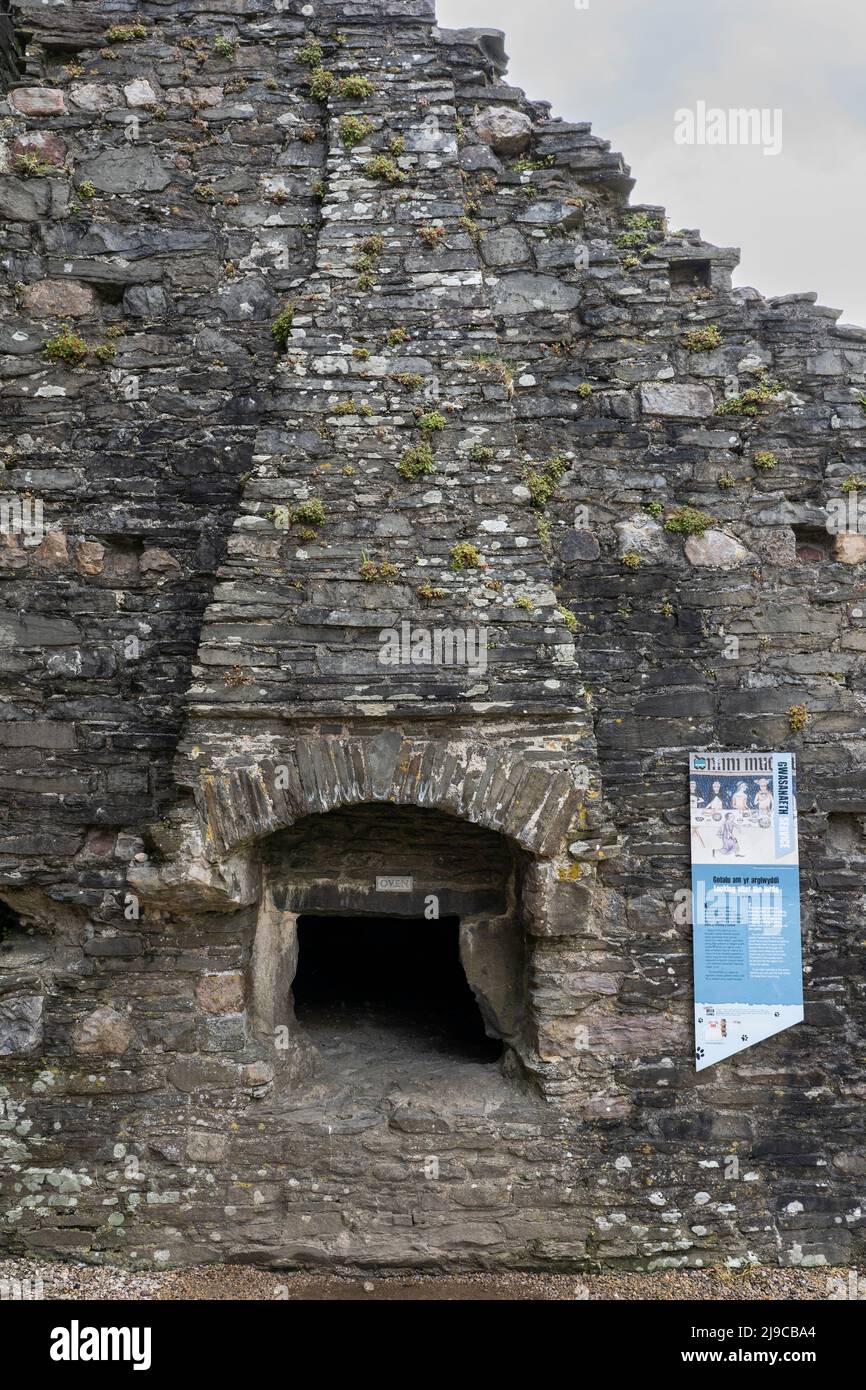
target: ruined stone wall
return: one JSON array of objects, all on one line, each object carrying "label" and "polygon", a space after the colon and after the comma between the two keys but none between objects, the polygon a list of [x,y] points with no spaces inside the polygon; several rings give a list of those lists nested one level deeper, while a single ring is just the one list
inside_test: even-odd
[{"label": "ruined stone wall", "polygon": [[[27,69],[7,94],[0,193],[6,277],[0,360],[6,495],[43,503],[46,535],[3,534],[0,894],[18,914],[0,948],[2,1238],[5,1244],[141,1262],[219,1258],[413,1265],[855,1260],[862,1217],[863,945],[862,536],[827,533],[828,507],[856,491],[864,432],[864,335],[803,294],[774,302],[729,284],[737,255],[667,226],[662,209],[628,207],[629,170],[586,125],[567,125],[505,83],[502,39],[491,31],[438,31],[428,1],[162,3],[16,5]],[[343,808],[373,802],[401,808],[378,848],[360,836],[371,879],[413,863],[430,888],[429,834],[447,859],[443,813],[500,843],[508,913],[525,934],[525,1001],[503,1074],[383,1095],[325,1092],[301,1044],[278,1056],[262,1029],[262,982],[283,979],[288,919],[267,884],[358,825]],[[695,1078],[692,1055],[690,929],[673,908],[688,879],[684,758],[692,747],[795,747],[798,756],[807,992],[806,1023]],[[382,667],[379,633],[401,623],[488,631],[488,669]],[[338,861],[309,888],[321,911],[347,888]]]}]

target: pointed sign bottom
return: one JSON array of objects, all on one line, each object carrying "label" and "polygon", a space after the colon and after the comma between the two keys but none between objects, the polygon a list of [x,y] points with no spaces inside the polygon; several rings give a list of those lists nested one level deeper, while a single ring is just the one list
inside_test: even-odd
[{"label": "pointed sign bottom", "polygon": [[803,1005],[788,1005],[768,1006],[749,1004],[723,1004],[703,1005],[695,1004],[696,1071],[701,1071],[804,1020]]}]

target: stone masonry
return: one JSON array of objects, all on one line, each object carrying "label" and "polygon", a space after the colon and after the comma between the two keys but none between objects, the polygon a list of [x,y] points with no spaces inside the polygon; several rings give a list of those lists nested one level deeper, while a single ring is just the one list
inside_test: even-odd
[{"label": "stone masonry", "polygon": [[[772,300],[730,284],[738,254],[668,225],[662,208],[631,206],[629,169],[605,141],[508,85],[501,33],[437,28],[431,0],[22,0],[2,36],[0,454],[2,463],[0,780],[0,1249],[147,1265],[235,1258],[267,1264],[431,1268],[855,1264],[861,1260],[866,1173],[864,995],[866,537],[855,522],[866,465],[866,334],[803,293]],[[807,1021],[695,1077],[692,1040],[686,758],[693,748],[794,748],[798,761]],[[501,1065],[435,1060],[399,1078],[372,1067],[332,1076],[291,1008],[300,913],[419,917],[430,894],[460,923],[460,956],[488,1032],[505,1045]],[[486,662],[382,663],[382,633],[484,633]],[[376,888],[380,874],[414,880],[400,901]]]}]

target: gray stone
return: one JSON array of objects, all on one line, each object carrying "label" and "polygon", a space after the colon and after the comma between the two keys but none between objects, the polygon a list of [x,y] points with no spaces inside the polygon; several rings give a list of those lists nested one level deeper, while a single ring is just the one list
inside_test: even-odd
[{"label": "gray stone", "polygon": [[480,139],[485,143],[497,154],[509,156],[521,154],[530,144],[532,126],[530,118],[522,112],[513,108],[501,106],[483,108],[473,118],[473,127]]},{"label": "gray stone", "polygon": [[644,414],[678,418],[700,418],[712,415],[714,408],[713,392],[706,386],[693,386],[676,384],[648,383],[641,386],[641,403]]},{"label": "gray stone", "polygon": [[31,180],[24,183],[17,179],[0,177],[0,217],[13,222],[21,221],[26,222],[34,221],[47,214],[51,205],[51,191],[45,180]]},{"label": "gray stone", "polygon": [[503,166],[501,162],[487,145],[472,145],[463,147],[460,152],[460,162],[461,168],[469,172],[486,171],[497,173],[502,171]]},{"label": "gray stone", "polygon": [[228,1145],[228,1136],[224,1134],[213,1133],[194,1130],[188,1134],[186,1148],[187,1156],[192,1163],[217,1163],[224,1158]]},{"label": "gray stone", "polygon": [[718,530],[708,529],[702,536],[695,535],[689,536],[685,544],[685,555],[692,566],[726,570],[738,568],[744,564],[751,558],[748,550],[736,539]]},{"label": "gray stone", "polygon": [[148,318],[162,317],[168,310],[169,306],[167,297],[164,290],[158,286],[148,285],[146,286],[132,286],[125,291],[123,302],[125,312],[133,317]]},{"label": "gray stone", "polygon": [[494,267],[520,264],[528,259],[529,253],[525,240],[515,228],[506,228],[491,232],[482,240],[481,251],[485,263]]},{"label": "gray stone", "polygon": [[626,554],[631,553],[647,559],[656,561],[669,559],[671,549],[665,529],[651,516],[645,513],[637,513],[626,520],[616,524],[618,551],[620,558]]},{"label": "gray stone", "polygon": [[272,319],[276,312],[275,296],[262,279],[255,277],[229,283],[220,293],[218,301],[219,309],[229,321],[252,321],[259,322]]},{"label": "gray stone", "polygon": [[581,301],[580,287],[563,284],[558,278],[527,272],[503,276],[493,288],[492,297],[494,312],[506,316],[517,316],[542,311],[559,312],[574,309]]},{"label": "gray stone", "polygon": [[600,548],[598,540],[594,534],[589,531],[581,529],[574,529],[567,532],[563,540],[561,553],[564,561],[568,563],[589,562],[596,560],[600,554]]},{"label": "gray stone", "polygon": [[74,105],[85,111],[99,113],[122,107],[124,103],[123,95],[119,87],[109,83],[99,82],[74,82],[70,88],[70,96]]},{"label": "gray stone", "polygon": [[126,193],[164,190],[171,181],[171,176],[157,155],[149,149],[139,149],[128,145],[119,149],[109,149],[83,162],[80,167],[81,178],[92,182],[98,190],[107,193]]},{"label": "gray stone", "polygon": [[20,322],[0,326],[0,354],[25,355],[40,351],[44,340],[44,335],[33,331],[30,326]]},{"label": "gray stone", "polygon": [[6,1056],[31,1052],[42,1043],[44,997],[37,995],[18,994],[0,997],[0,1055]]}]

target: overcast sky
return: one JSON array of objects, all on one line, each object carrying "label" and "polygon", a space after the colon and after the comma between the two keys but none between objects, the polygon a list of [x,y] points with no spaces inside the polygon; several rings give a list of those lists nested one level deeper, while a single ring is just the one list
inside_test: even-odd
[{"label": "overcast sky", "polygon": [[[551,101],[553,116],[592,122],[594,132],[622,152],[637,182],[631,201],[665,205],[672,227],[699,228],[709,242],[741,248],[742,258],[734,283],[755,285],[765,296],[817,290],[820,303],[844,310],[847,322],[866,323],[866,0],[577,0],[436,0],[442,27],[485,26],[505,30],[510,63],[508,79],[533,98]],[[746,107],[781,111],[782,150],[773,157],[754,145],[688,145],[674,142],[675,111],[696,110],[699,102],[725,111]]]}]

